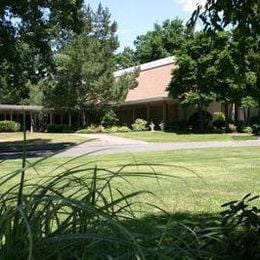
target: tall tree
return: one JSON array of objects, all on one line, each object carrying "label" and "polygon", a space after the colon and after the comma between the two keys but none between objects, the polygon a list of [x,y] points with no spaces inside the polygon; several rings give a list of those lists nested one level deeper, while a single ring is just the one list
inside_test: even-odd
[{"label": "tall tree", "polygon": [[233,51],[235,43],[231,33],[225,32],[221,32],[215,35],[214,40],[202,31],[189,38],[177,55],[177,62],[178,68],[173,73],[173,77],[169,89],[172,96],[180,100],[182,104],[192,105],[196,104],[200,109],[202,106],[206,106],[213,101],[218,101],[226,104],[226,113],[227,123],[230,118],[231,111],[227,108],[229,104],[240,104],[245,91],[237,81],[239,70],[235,62],[235,57]]},{"label": "tall tree", "polygon": [[67,0],[47,1],[37,0],[33,1],[5,0],[0,3],[0,98],[0,102],[5,103],[17,103],[28,96],[29,92],[27,85],[28,80],[35,82],[44,77],[53,64],[52,52],[53,44],[60,38],[64,32],[80,32],[82,27],[82,12],[83,0]]},{"label": "tall tree", "polygon": [[[72,109],[84,110],[94,106],[117,102],[125,93],[125,89],[122,88],[121,80],[115,83],[114,74],[115,67],[114,58],[114,53],[118,46],[118,42],[116,34],[117,24],[111,21],[111,16],[108,10],[99,5],[97,11],[93,12],[89,10],[85,13],[87,24],[84,26],[85,30],[72,41],[68,44],[56,55],[57,69],[57,73],[53,75],[52,80],[48,79],[49,86],[45,92],[50,106],[61,107],[66,107]],[[129,85],[126,83],[125,88]]]},{"label": "tall tree", "polygon": [[151,61],[169,56],[174,55],[182,45],[184,43],[185,35],[185,28],[181,20],[177,19],[172,20],[167,20],[162,23],[162,25],[156,24],[154,26],[154,30],[150,31],[143,35],[138,36],[135,42],[137,60],[141,63],[143,63]]},{"label": "tall tree", "polygon": [[125,47],[122,52],[115,55],[115,59],[116,69],[118,69],[118,70],[127,68],[135,66],[138,64],[135,51],[128,47]]},{"label": "tall tree", "polygon": [[204,23],[205,29],[213,38],[216,32],[232,28],[234,32],[233,36],[236,43],[233,47],[232,51],[234,54],[234,62],[238,69],[237,77],[237,83],[244,92],[243,97],[244,98],[250,97],[259,103],[260,87],[260,67],[259,63],[260,43],[260,2],[257,0],[239,0],[235,1],[225,0],[208,0],[204,7],[200,6],[195,10],[191,19],[191,24],[194,24],[199,18]]}]

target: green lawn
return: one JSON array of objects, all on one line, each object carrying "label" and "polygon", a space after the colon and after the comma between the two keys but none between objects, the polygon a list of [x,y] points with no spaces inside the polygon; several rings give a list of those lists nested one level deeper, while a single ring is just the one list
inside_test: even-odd
[{"label": "green lawn", "polygon": [[[45,133],[27,133],[27,144],[30,145],[52,144],[55,143],[68,143],[77,144],[83,142],[87,140],[91,140],[87,137],[88,136],[84,137],[73,134],[67,134]],[[21,145],[22,143],[23,137],[23,133],[19,132],[20,133],[0,133],[0,146],[6,146]]]},{"label": "green lawn", "polygon": [[[34,182],[37,182],[45,176],[51,174],[55,175],[62,170],[88,163],[89,164],[81,167],[84,168],[94,167],[95,165],[114,171],[124,165],[131,163],[132,165],[124,169],[123,172],[133,172],[133,177],[128,177],[129,184],[121,179],[114,179],[114,185],[124,192],[136,190],[148,190],[154,193],[156,197],[149,195],[142,196],[139,201],[151,203],[163,208],[171,212],[187,212],[198,213],[202,212],[213,213],[221,210],[220,205],[227,201],[240,198],[247,193],[260,194],[260,147],[242,148],[226,148],[200,149],[158,152],[127,154],[122,154],[99,156],[90,156],[74,159],[58,169],[53,170],[59,165],[68,161],[68,158],[50,158],[38,164],[37,171],[31,170],[27,172],[27,178],[32,178]],[[2,176],[8,172],[16,170],[22,163],[18,160],[8,160],[1,163],[0,172]],[[153,173],[154,171],[159,174],[168,174],[169,177],[150,178],[138,177],[136,173],[145,172]],[[148,213],[156,210],[149,207],[140,206],[140,209],[144,210]],[[138,166],[139,163],[148,165],[146,166]]]},{"label": "green lawn", "polygon": [[154,132],[147,131],[143,132],[136,132],[122,133],[118,133],[112,134],[119,137],[134,139],[149,142],[187,142],[208,141],[219,141],[250,140],[255,140],[259,138],[259,137],[248,135],[241,134],[241,135],[219,134],[178,134],[170,132],[166,132],[156,131]]}]

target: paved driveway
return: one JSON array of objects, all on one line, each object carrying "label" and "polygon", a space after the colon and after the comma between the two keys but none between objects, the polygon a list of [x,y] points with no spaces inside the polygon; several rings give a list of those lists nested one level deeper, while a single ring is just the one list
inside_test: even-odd
[{"label": "paved driveway", "polygon": [[217,141],[197,142],[163,143],[149,143],[142,141],[134,140],[125,138],[117,137],[105,134],[87,134],[88,138],[96,139],[94,141],[85,143],[78,145],[58,154],[58,156],[78,156],[86,154],[104,154],[127,153],[137,152],[156,151],[170,150],[189,149],[206,148],[229,147],[239,147],[260,146],[260,140],[238,141]]}]

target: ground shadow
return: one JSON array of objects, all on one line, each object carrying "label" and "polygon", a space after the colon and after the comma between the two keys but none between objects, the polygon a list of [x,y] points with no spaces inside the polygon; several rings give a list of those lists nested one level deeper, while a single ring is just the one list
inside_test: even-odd
[{"label": "ground shadow", "polygon": [[149,214],[142,218],[125,222],[126,227],[139,237],[137,241],[148,251],[148,255],[151,255],[152,259],[259,259],[260,249],[260,239],[255,237],[259,231],[256,230],[248,232],[239,227],[235,231],[229,226],[223,224],[223,216],[220,214],[179,212],[172,214]]},{"label": "ground shadow", "polygon": [[[51,144],[50,139],[44,139],[38,138],[36,139],[31,139],[27,141],[26,150],[26,154],[27,158],[32,158],[43,157],[51,155],[57,153],[65,151],[65,150],[74,146],[78,144],[71,142],[52,143]],[[23,141],[10,141],[6,142],[1,142],[0,145],[0,159],[17,159],[22,158],[23,146]]]}]

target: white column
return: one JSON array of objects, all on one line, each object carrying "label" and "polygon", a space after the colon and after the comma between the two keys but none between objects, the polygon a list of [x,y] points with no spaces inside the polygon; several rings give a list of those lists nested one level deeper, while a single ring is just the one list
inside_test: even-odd
[{"label": "white column", "polygon": [[82,121],[84,127],[86,124],[86,116],[84,111],[82,114]]},{"label": "white column", "polygon": [[30,132],[33,133],[33,114],[34,113],[30,112]]}]

